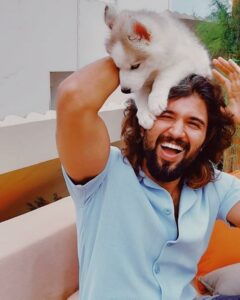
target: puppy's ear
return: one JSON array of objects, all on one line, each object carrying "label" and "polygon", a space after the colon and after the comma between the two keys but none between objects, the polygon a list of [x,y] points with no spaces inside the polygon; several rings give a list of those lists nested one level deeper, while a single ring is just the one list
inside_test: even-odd
[{"label": "puppy's ear", "polygon": [[150,33],[147,29],[145,25],[144,25],[138,21],[134,19],[130,21],[130,33],[128,37],[130,41],[141,41],[150,42],[151,38],[151,34]]},{"label": "puppy's ear", "polygon": [[117,11],[115,6],[111,5],[107,5],[105,6],[104,19],[106,24],[111,30],[113,26],[116,18],[117,16]]}]

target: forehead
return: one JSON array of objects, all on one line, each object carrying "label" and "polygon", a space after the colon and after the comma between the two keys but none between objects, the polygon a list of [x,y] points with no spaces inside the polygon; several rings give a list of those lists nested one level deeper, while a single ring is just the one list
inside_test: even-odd
[{"label": "forehead", "polygon": [[199,118],[207,124],[208,116],[207,108],[206,104],[202,98],[197,94],[193,94],[191,95],[186,97],[182,97],[177,99],[169,99],[167,107],[167,110],[169,110],[176,114],[188,117],[192,117]]}]

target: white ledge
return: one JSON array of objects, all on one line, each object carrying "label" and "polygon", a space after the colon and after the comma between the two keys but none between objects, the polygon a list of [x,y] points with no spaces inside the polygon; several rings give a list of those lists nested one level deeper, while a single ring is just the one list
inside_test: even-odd
[{"label": "white ledge", "polygon": [[0,127],[4,127],[16,125],[21,124],[29,123],[31,122],[42,121],[56,118],[56,111],[54,110],[50,110],[43,114],[35,112],[32,112],[28,114],[24,117],[19,116],[15,115],[9,115],[5,117],[3,121],[0,121]]},{"label": "white ledge", "polygon": [[[56,111],[49,111],[44,114],[35,113],[33,112],[27,115],[25,118],[17,116],[7,116],[0,124],[0,151],[1,155],[0,164],[0,174],[6,173],[12,171],[50,160],[57,158],[58,154],[56,147],[55,137],[56,125]],[[107,126],[110,137],[110,141],[113,142],[120,140],[121,122],[123,114],[123,105],[113,104],[108,103],[104,106],[99,113]]]}]

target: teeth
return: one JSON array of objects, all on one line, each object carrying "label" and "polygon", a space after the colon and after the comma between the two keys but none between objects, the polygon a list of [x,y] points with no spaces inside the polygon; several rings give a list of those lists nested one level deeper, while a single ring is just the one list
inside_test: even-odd
[{"label": "teeth", "polygon": [[174,150],[182,151],[185,150],[181,147],[175,144],[170,143],[166,142],[165,142],[161,144],[162,146],[170,148]]}]

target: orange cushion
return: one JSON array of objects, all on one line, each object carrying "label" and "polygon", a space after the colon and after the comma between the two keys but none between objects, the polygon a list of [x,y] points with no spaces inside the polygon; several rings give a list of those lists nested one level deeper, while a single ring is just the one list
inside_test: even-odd
[{"label": "orange cushion", "polygon": [[[240,228],[236,228],[230,227],[222,221],[216,221],[216,222],[210,242],[207,249],[205,253],[202,257],[198,265],[198,271],[196,277],[204,275],[218,268],[228,265],[240,262]],[[205,290],[203,286],[196,280],[195,283],[202,294]]]},{"label": "orange cushion", "polygon": [[[209,244],[207,249],[205,253],[202,257],[198,265],[198,271],[196,277],[204,275],[218,268],[228,265],[240,262],[240,228],[234,228],[229,226],[222,221],[216,221],[216,222]],[[204,293],[205,289],[201,283],[196,279],[195,282],[196,287],[198,288],[200,292]],[[240,179],[240,170],[235,170],[237,171],[232,172],[233,175]]]}]

